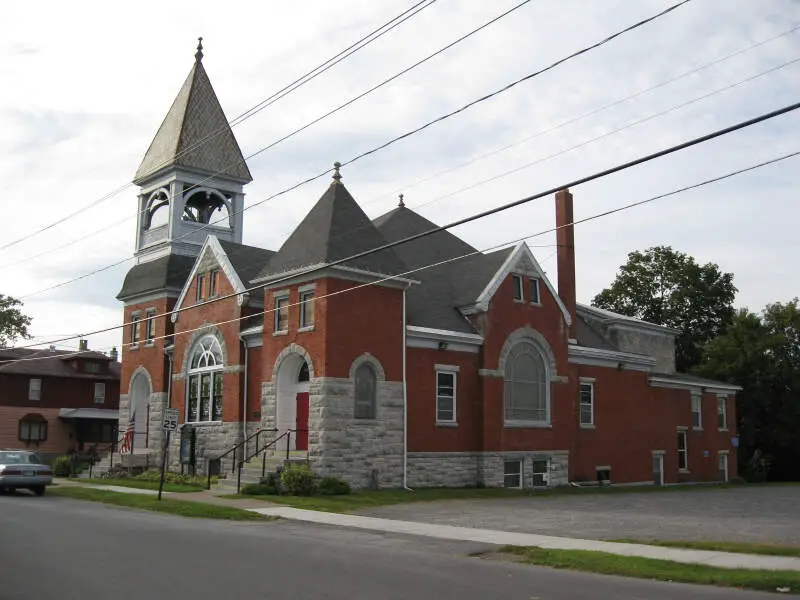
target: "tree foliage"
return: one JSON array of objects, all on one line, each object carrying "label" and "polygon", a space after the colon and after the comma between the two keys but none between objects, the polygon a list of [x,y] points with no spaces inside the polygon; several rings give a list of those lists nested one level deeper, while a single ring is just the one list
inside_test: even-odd
[{"label": "tree foliage", "polygon": [[611,286],[600,292],[591,302],[594,306],[676,329],[679,333],[676,340],[676,365],[679,371],[688,371],[700,361],[703,344],[725,332],[734,315],[733,302],[737,290],[733,283],[733,273],[722,273],[718,265],[711,263],[700,265],[691,257],[665,245],[629,253],[627,263],[622,266]]},{"label": "tree foliage", "polygon": [[15,340],[20,338],[25,339],[29,339],[28,328],[31,322],[31,318],[25,315],[19,308],[22,304],[20,301],[12,297],[0,294],[0,348],[6,347],[9,343],[13,344]]},{"label": "tree foliage", "polygon": [[702,360],[697,369],[698,374],[711,378],[734,382],[744,388],[737,395],[737,416],[740,440],[739,454],[741,471],[747,476],[754,477],[759,455],[769,462],[769,478],[779,480],[800,480],[800,309],[796,298],[790,302],[770,304],[758,315],[746,310],[739,310],[725,334],[709,342],[704,348]]}]

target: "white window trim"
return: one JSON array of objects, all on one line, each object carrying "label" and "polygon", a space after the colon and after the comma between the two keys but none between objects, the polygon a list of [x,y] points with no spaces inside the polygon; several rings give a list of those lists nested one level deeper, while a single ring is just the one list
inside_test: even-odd
[{"label": "white window trim", "polygon": [[[722,395],[717,395],[717,421],[718,431],[728,431],[728,420],[727,401],[727,397]],[[721,404],[723,410],[722,414],[723,420],[723,425],[721,428],[719,425],[719,408]]]},{"label": "white window trim", "polygon": [[129,347],[133,349],[137,348],[142,341],[139,336],[139,326],[141,322],[141,311],[138,310],[131,313],[131,327],[130,342]]},{"label": "white window trim", "polygon": [[513,284],[516,289],[512,290],[516,293],[517,289],[519,291],[520,297],[516,298],[512,296],[514,301],[520,303],[525,303],[525,285],[524,287],[525,278],[520,274],[512,273],[511,276]]},{"label": "white window trim", "polygon": [[[524,486],[524,462],[522,458],[518,459],[509,459],[503,461],[503,487],[510,489],[522,489]],[[519,466],[519,485],[515,486],[506,486],[506,477],[514,475],[506,472],[506,465],[510,464],[513,463],[517,463]]]},{"label": "white window trim", "polygon": [[684,446],[683,452],[684,454],[684,467],[680,467],[680,460],[681,450],[679,445],[678,447],[678,467],[680,473],[689,473],[688,454],[688,431],[686,427],[677,427],[677,434],[683,436]]},{"label": "white window trim", "polygon": [[544,421],[535,420],[509,419],[505,417],[506,412],[505,397],[505,387],[507,383],[505,376],[505,372],[502,373],[503,382],[504,386],[503,391],[503,406],[504,428],[552,428],[552,385],[551,368],[549,363],[547,354],[537,342],[526,337],[525,339],[517,341],[517,343],[532,343],[534,347],[541,355],[545,368],[545,374],[546,412]]},{"label": "white window trim", "polygon": [[[42,378],[29,378],[28,393],[28,401],[41,401],[42,382]],[[34,381],[38,382],[38,388],[36,391],[36,397],[32,397],[35,395],[33,394],[34,388],[33,383]]]},{"label": "white window trim", "polygon": [[219,296],[219,278],[221,269],[219,267],[215,267],[209,271],[209,298],[213,298]]},{"label": "white window trim", "polygon": [[[155,344],[155,328],[156,324],[155,322],[156,308],[148,308],[145,312],[145,316],[144,320],[145,326],[144,341],[143,339],[145,345],[149,345],[151,346]],[[152,324],[152,332],[149,331],[150,327],[151,322]],[[152,338],[148,335],[152,333]]]},{"label": "white window trim", "polygon": [[[582,428],[595,428],[595,381],[593,377],[590,381],[588,378],[580,378],[579,385],[579,423]],[[584,423],[582,419],[582,413],[581,408],[583,404],[582,399],[582,389],[585,385],[589,386],[591,391],[591,401],[590,405],[591,409],[591,418],[589,423]]]},{"label": "white window trim", "polygon": [[310,323],[304,323],[304,318],[306,314],[305,305],[307,301],[304,302],[304,297],[311,295],[312,302],[315,302],[316,295],[314,289],[308,289],[299,291],[299,327],[298,331],[309,331],[314,329],[316,317],[316,309],[314,313],[314,320]]},{"label": "white window trim", "polygon": [[539,277],[529,277],[529,284],[534,285],[535,283],[536,291],[536,300],[531,299],[530,304],[536,306],[542,306],[541,297],[541,283]]},{"label": "white window trim", "polygon": [[[702,394],[699,392],[694,392],[694,390],[691,394],[691,398],[692,426],[694,430],[701,431],[703,430],[702,415]],[[696,398],[698,409],[698,423],[695,427],[694,422],[694,404]]]},{"label": "white window trim", "polygon": [[[190,421],[189,417],[190,413],[189,408],[190,388],[192,376],[198,375],[197,384],[199,389],[202,374],[211,373],[211,378],[210,389],[211,393],[209,401],[209,416],[213,413],[214,391],[214,379],[217,377],[223,377],[224,382],[225,364],[225,356],[222,344],[213,334],[207,334],[198,338],[191,347],[189,352],[185,375],[184,414],[184,423],[195,425],[219,424],[224,422],[223,418],[215,420],[200,420],[201,413],[200,390],[197,391],[198,396],[197,412],[198,420]],[[222,357],[222,364],[195,368],[191,367],[192,359],[197,348],[207,338],[213,338],[219,346]],[[223,389],[223,409],[224,407],[224,387]]]},{"label": "white window trim", "polygon": [[[449,367],[442,365],[437,365],[435,371],[435,420],[437,425],[453,426],[457,425],[457,401],[458,377],[459,367]],[[439,393],[438,378],[440,374],[447,375],[451,375],[453,383],[452,410],[453,416],[451,420],[439,420]]]},{"label": "white window trim", "polygon": [[[107,388],[105,382],[95,382],[93,388],[93,403],[98,404],[103,404],[105,403]],[[102,389],[102,393],[101,396],[98,396],[98,389]]]},{"label": "white window trim", "polygon": [[[287,335],[289,328],[289,316],[288,312],[289,292],[287,291],[273,294],[273,335]],[[287,309],[286,329],[278,329],[279,317],[279,310],[278,303],[283,300],[287,300],[287,304],[286,311]]]}]

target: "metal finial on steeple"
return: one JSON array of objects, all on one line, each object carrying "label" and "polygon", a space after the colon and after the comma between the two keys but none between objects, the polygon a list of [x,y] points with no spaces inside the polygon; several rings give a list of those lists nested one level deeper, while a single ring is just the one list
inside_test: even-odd
[{"label": "metal finial on steeple", "polygon": [[203,51],[202,53],[203,48],[202,43],[203,38],[199,36],[198,41],[197,50],[195,54],[196,61],[199,62],[202,60],[203,56]]},{"label": "metal finial on steeple", "polygon": [[334,173],[332,177],[337,183],[341,180],[342,176],[341,177],[340,171],[341,163],[337,161],[334,164]]},{"label": "metal finial on steeple", "polygon": [[402,208],[405,207],[404,198],[404,194],[400,193],[399,196],[399,202],[398,207]]}]

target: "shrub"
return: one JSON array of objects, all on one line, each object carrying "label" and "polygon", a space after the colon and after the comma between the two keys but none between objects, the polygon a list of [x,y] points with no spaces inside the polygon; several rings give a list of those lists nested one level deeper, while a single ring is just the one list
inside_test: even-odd
[{"label": "shrub", "polygon": [[265,477],[261,478],[258,485],[264,486],[270,489],[269,495],[279,495],[283,493],[281,478],[279,473],[272,472]]},{"label": "shrub", "polygon": [[53,472],[56,477],[69,477],[72,473],[72,462],[70,457],[65,455],[57,457],[53,463]]},{"label": "shrub", "polygon": [[281,484],[286,493],[290,495],[301,496],[310,496],[315,492],[317,481],[317,477],[311,470],[307,464],[292,465],[288,464],[281,474]]},{"label": "shrub", "polygon": [[274,486],[270,486],[266,484],[258,483],[260,484],[249,484],[242,486],[240,493],[244,495],[276,495],[278,494],[277,490]]},{"label": "shrub", "polygon": [[335,477],[328,476],[321,479],[317,486],[317,493],[321,495],[344,495],[350,493],[351,489],[348,483]]},{"label": "shrub", "polygon": [[[207,481],[205,477],[192,476],[192,475],[166,471],[164,478],[165,483],[178,484],[197,487],[205,487]],[[152,469],[143,472],[135,476],[134,479],[156,483],[160,482],[161,474],[160,469]],[[212,476],[212,485],[216,480],[216,476]]]}]

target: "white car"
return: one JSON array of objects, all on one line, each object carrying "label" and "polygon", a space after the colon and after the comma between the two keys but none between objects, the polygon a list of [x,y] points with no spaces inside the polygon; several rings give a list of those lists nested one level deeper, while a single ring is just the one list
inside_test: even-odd
[{"label": "white car", "polygon": [[37,453],[25,450],[13,450],[1,449],[0,454],[0,492],[13,492],[18,489],[27,489],[39,496],[45,494],[46,486],[52,484],[52,470],[48,465],[42,464],[41,459]]}]

